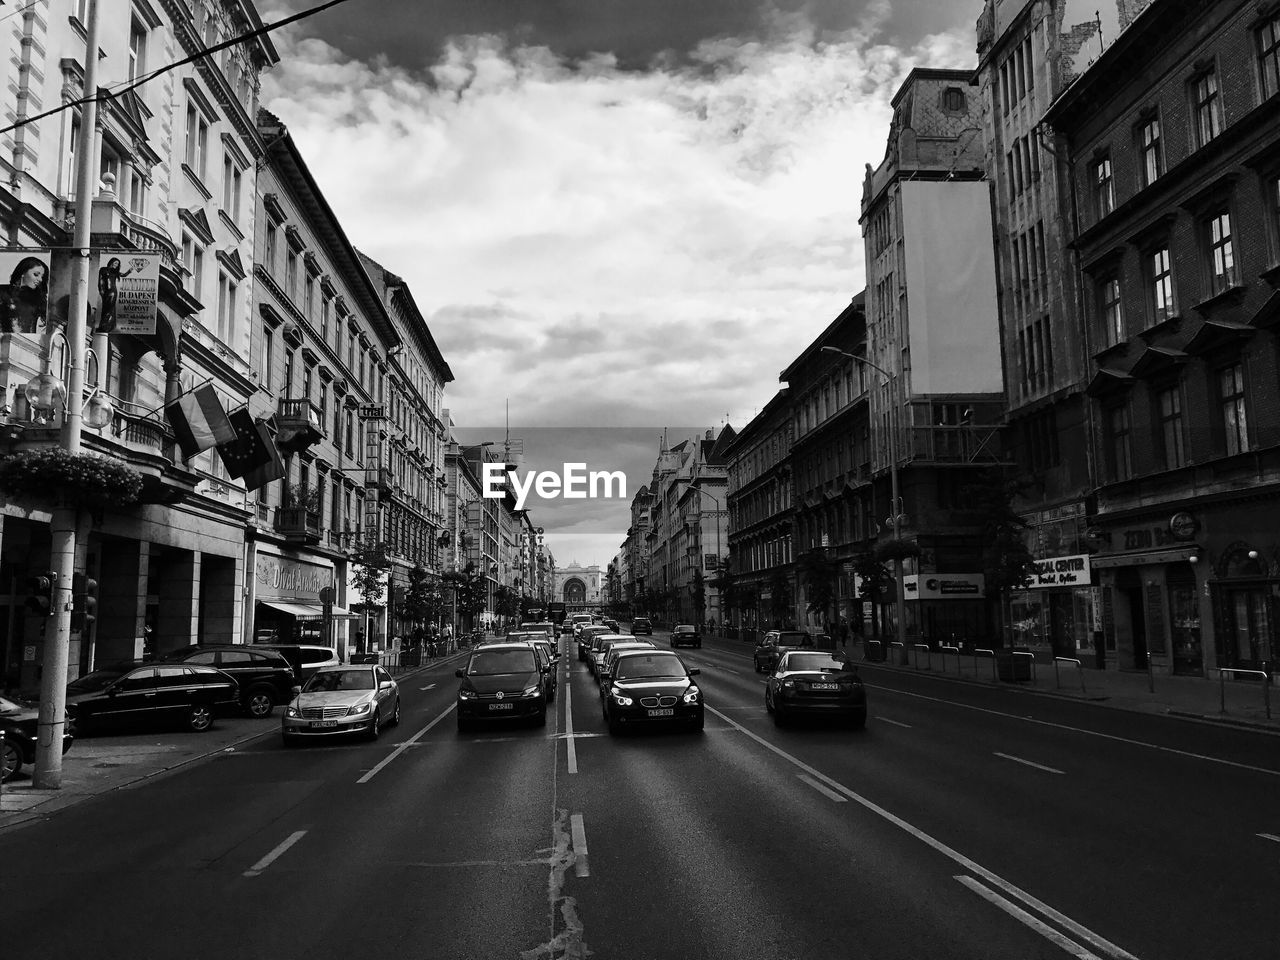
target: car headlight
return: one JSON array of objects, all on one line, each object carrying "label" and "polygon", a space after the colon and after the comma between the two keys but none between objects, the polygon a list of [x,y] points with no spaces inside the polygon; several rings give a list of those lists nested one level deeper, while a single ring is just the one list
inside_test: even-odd
[{"label": "car headlight", "polygon": [[792,690],[795,686],[795,682],[791,680],[784,680],[781,684],[782,689],[788,690]]},{"label": "car headlight", "polygon": [[695,686],[691,686],[686,692],[683,697],[684,702],[692,704],[697,702],[701,691]]},{"label": "car headlight", "polygon": [[629,706],[633,704],[633,699],[625,695],[621,689],[615,687],[611,690],[611,694],[614,698],[617,704],[623,706]]},{"label": "car headlight", "polygon": [[296,703],[292,703],[287,707],[286,716],[292,718],[297,718],[301,716],[300,711]]},{"label": "car headlight", "polygon": [[458,695],[460,700],[468,700],[475,699],[477,695],[475,691],[468,689],[460,689]]},{"label": "car headlight", "polygon": [[538,685],[532,685],[525,688],[522,692],[522,696],[527,697],[532,697],[538,695],[542,688]]},{"label": "car headlight", "polygon": [[372,707],[372,701],[351,706],[348,711],[348,716],[358,716],[363,714],[369,712]]}]

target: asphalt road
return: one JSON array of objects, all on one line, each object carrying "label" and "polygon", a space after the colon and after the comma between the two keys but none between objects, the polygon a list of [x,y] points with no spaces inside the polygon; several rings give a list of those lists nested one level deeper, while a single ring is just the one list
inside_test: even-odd
[{"label": "asphalt road", "polygon": [[450,663],[402,681],[403,722],[377,743],[318,745],[286,752],[275,737],[66,810],[0,837],[0,911],[6,955],[52,958],[290,957],[555,958],[923,958],[1257,958],[1275,956],[1280,937],[1280,740],[1271,736],[865,667],[871,707],[867,730],[775,727],[763,709],[763,686],[742,643],[710,641],[687,654],[710,705],[705,731],[608,737],[590,676],[566,640],[554,725],[456,732],[452,708],[455,684]]}]

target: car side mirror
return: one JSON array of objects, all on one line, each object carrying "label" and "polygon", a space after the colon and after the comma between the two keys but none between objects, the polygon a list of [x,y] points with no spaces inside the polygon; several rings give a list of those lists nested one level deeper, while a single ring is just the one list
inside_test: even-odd
[{"label": "car side mirror", "polygon": [[698,668],[688,669],[689,676],[695,676],[700,675],[700,669]]},{"label": "car side mirror", "polygon": [[380,682],[379,689],[385,690],[386,689],[390,689],[394,687],[393,681],[385,680]]},{"label": "car side mirror", "polygon": [[298,696],[302,691],[302,687],[299,685],[295,685],[291,687],[291,692],[293,696]]},{"label": "car side mirror", "polygon": [[105,693],[110,697],[116,696],[119,692],[119,687],[114,684],[109,686],[105,689]]},{"label": "car side mirror", "polygon": [[455,670],[455,677],[460,678],[465,677],[465,670],[460,668]]}]

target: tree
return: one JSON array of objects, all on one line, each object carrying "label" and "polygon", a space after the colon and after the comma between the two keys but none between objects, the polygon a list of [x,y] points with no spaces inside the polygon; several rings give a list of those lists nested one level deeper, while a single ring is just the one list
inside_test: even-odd
[{"label": "tree", "polygon": [[[383,607],[385,603],[384,594],[386,583],[386,575],[390,565],[384,550],[378,546],[367,544],[358,549],[353,557],[351,583],[361,600],[352,606],[357,612],[372,614]],[[360,652],[365,652],[369,639],[367,632],[359,646]]]},{"label": "tree", "polygon": [[729,611],[739,612],[741,600],[739,589],[731,572],[730,563],[730,558],[722,558],[716,572],[709,580],[710,585],[716,590],[720,599],[722,626],[728,626]]},{"label": "tree", "polygon": [[1005,471],[994,468],[982,472],[963,492],[976,515],[982,531],[982,564],[986,585],[989,620],[994,623],[1001,645],[1005,634],[1004,617],[1008,590],[1025,587],[1030,581],[1035,562],[1025,542],[1026,521],[1013,510],[1012,503],[1025,492],[1030,482],[1014,477]]},{"label": "tree", "polygon": [[500,616],[508,618],[517,616],[520,612],[519,601],[519,596],[513,588],[505,584],[499,584],[495,591],[495,612]]},{"label": "tree", "polygon": [[417,625],[435,620],[445,609],[446,600],[440,588],[440,582],[420,564],[410,570],[408,575],[409,585],[405,593],[402,608],[405,618]]},{"label": "tree", "polygon": [[691,592],[693,604],[694,624],[700,631],[704,620],[706,601],[706,580],[701,570],[697,568],[694,572],[691,585]]},{"label": "tree", "polygon": [[487,602],[487,593],[484,579],[479,573],[474,562],[468,562],[463,570],[450,572],[444,575],[443,580],[453,592],[458,612],[469,620],[485,609]]},{"label": "tree", "polygon": [[879,639],[880,628],[879,604],[886,597],[894,582],[893,577],[882,561],[870,552],[862,552],[852,557],[852,573],[861,579],[859,595],[861,599],[872,602],[872,639]]},{"label": "tree", "polygon": [[799,571],[805,582],[808,612],[821,614],[825,624],[831,621],[830,613],[836,602],[836,590],[842,562],[829,555],[824,548],[818,547],[800,556],[798,563]]}]

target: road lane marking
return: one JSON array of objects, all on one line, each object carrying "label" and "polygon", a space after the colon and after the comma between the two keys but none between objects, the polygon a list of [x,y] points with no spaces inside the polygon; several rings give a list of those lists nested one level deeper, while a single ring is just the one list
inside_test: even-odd
[{"label": "road lane marking", "polygon": [[356,781],[357,784],[363,784],[368,782],[388,764],[415,743],[445,717],[456,708],[456,701],[415,734],[407,741],[401,744],[390,754]]},{"label": "road lane marking", "polygon": [[875,719],[880,722],[888,723],[900,727],[908,729],[913,729],[912,725],[907,724],[877,715]]},{"label": "road lane marking", "polygon": [[572,716],[572,686],[566,686],[565,707],[565,741],[567,745],[567,773],[576,775],[578,771],[576,748]]},{"label": "road lane marking", "polygon": [[825,786],[806,774],[797,774],[797,778],[835,802],[848,802],[846,798]]},{"label": "road lane marking", "polygon": [[579,877],[588,877],[590,873],[587,857],[588,853],[583,814],[572,814],[570,819],[572,846],[575,856],[575,875]]},{"label": "road lane marking", "polygon": [[1133,955],[1076,922],[967,857],[882,807],[800,760],[735,721],[708,704],[705,709],[716,715],[759,744],[833,789],[864,807],[992,884],[1117,960],[1138,960]]},{"label": "road lane marking", "polygon": [[1019,907],[971,877],[959,875],[953,878],[991,903],[1037,932],[1079,960],[1102,960],[1098,956],[1071,940]]},{"label": "road lane marking", "polygon": [[301,830],[293,833],[269,853],[250,868],[244,872],[243,876],[249,878],[258,876],[306,834],[307,830]]},{"label": "road lane marking", "polygon": [[1027,760],[1000,752],[994,752],[994,755],[1006,759],[1047,772],[1056,774],[1065,775],[1064,771],[1043,765]]},{"label": "road lane marking", "polygon": [[1035,724],[1087,735],[1191,758],[1203,760],[1236,768],[1280,777],[1280,770],[1264,768],[1142,741],[1122,737],[1063,724],[1020,716],[1009,713],[905,691],[873,684],[863,684],[868,687],[881,690],[891,694],[898,694],[1006,718],[1026,721]]},{"label": "road lane marking", "polygon": [[437,684],[433,683],[419,688],[422,691],[433,689]]},{"label": "road lane marking", "polygon": [[1280,843],[1280,836],[1275,835],[1267,833],[1260,833],[1255,836],[1273,841],[1274,842]]}]

